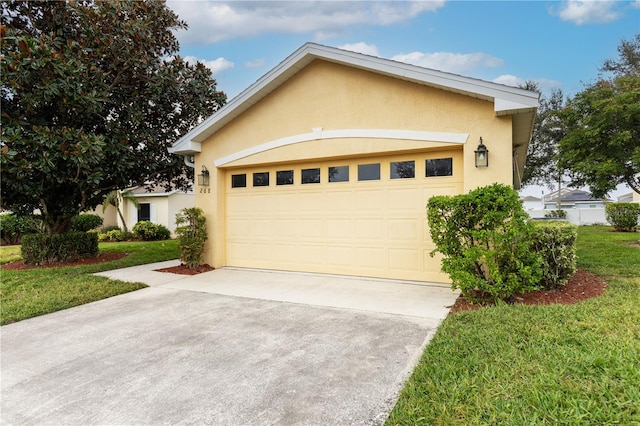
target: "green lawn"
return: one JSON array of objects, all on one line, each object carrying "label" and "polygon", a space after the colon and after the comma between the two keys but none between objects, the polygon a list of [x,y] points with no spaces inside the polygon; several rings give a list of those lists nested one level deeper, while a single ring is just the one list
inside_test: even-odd
[{"label": "green lawn", "polygon": [[[91,273],[179,258],[177,239],[168,241],[144,242],[100,243],[100,252],[125,252],[129,255],[120,260],[92,265],[54,268],[43,268],[19,271],[1,270],[0,275],[0,324],[2,325],[87,303],[146,287],[146,285],[139,283],[128,283],[91,275]],[[0,247],[0,264],[19,258],[19,247]]]},{"label": "green lawn", "polygon": [[428,346],[387,421],[391,425],[489,425],[549,425],[566,424],[585,425],[640,424],[640,246],[631,244],[640,240],[640,233],[613,233],[609,227],[580,227],[578,237],[578,266],[607,278],[609,287],[604,295],[575,305],[527,306],[523,305],[486,307],[477,311],[454,314],[445,320]]}]

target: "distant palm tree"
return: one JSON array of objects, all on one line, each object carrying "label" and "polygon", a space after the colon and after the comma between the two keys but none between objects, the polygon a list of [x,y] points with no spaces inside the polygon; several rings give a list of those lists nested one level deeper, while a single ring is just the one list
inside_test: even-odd
[{"label": "distant palm tree", "polygon": [[128,234],[128,229],[124,217],[120,208],[122,202],[125,198],[129,199],[132,204],[137,208],[139,208],[140,204],[136,198],[134,197],[134,193],[130,190],[127,189],[122,191],[114,190],[107,195],[102,205],[103,207],[103,212],[110,206],[114,206],[116,209],[124,228],[123,231]]}]

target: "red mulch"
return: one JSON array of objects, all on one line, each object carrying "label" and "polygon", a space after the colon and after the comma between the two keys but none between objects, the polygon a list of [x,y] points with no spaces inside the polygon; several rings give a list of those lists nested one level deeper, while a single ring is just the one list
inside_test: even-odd
[{"label": "red mulch", "polygon": [[[600,277],[580,269],[579,268],[565,286],[557,290],[541,290],[518,295],[514,296],[514,303],[519,304],[533,305],[548,304],[574,304],[586,299],[599,296],[604,293],[607,287],[607,283]],[[455,313],[461,311],[479,309],[482,305],[469,303],[461,295],[456,301],[450,312]]]},{"label": "red mulch", "polygon": [[113,252],[106,252],[100,253],[96,257],[76,260],[77,261],[57,263],[48,265],[36,265],[24,264],[22,260],[8,263],[1,265],[0,268],[4,270],[23,270],[41,268],[51,268],[94,264],[118,260],[127,256],[129,253]]},{"label": "red mulch", "polygon": [[177,266],[173,267],[164,268],[155,270],[155,271],[186,275],[193,275],[214,270],[215,268],[211,267],[210,265],[206,264],[199,265],[199,267],[195,269],[189,269],[186,265],[182,264]]}]

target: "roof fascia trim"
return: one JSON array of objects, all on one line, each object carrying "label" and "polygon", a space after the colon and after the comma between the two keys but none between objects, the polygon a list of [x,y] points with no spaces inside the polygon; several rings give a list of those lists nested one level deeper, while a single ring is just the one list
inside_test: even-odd
[{"label": "roof fascia trim", "polygon": [[312,132],[300,134],[274,140],[225,156],[214,161],[215,167],[220,167],[237,160],[266,151],[294,144],[318,140],[349,138],[388,139],[403,140],[411,140],[427,142],[433,142],[457,144],[463,144],[467,141],[469,134],[444,132],[439,132],[417,131],[397,129],[351,129],[325,130],[321,128],[313,128]]}]

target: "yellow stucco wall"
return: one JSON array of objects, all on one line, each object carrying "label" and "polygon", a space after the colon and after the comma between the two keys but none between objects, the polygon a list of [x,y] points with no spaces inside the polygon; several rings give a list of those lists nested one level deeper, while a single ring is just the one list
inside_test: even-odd
[{"label": "yellow stucco wall", "polygon": [[[510,116],[496,117],[492,102],[453,93],[337,64],[316,60],[208,139],[202,143],[202,152],[195,156],[196,171],[204,164],[211,172],[210,187],[196,187],[196,206],[205,210],[211,237],[207,243],[206,262],[215,267],[225,266],[225,225],[226,171],[228,167],[248,166],[252,164],[285,162],[292,163],[322,158],[345,158],[358,153],[394,155],[401,153],[448,149],[459,149],[460,145],[411,141],[346,139],[311,141],[287,146],[234,161],[221,168],[216,168],[214,162],[224,157],[266,142],[311,132],[314,127],[328,130],[351,129],[396,129],[435,132],[465,133],[469,135],[462,147],[463,171],[463,192],[496,182],[512,185],[512,125]],[[489,151],[489,168],[476,169],[474,163],[474,152],[481,136]]]}]

